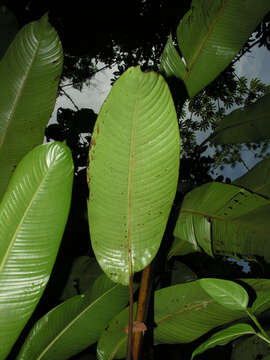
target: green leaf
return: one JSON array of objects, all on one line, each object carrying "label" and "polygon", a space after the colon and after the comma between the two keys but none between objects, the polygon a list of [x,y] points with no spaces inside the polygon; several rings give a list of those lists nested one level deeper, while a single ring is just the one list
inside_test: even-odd
[{"label": "green leaf", "polygon": [[178,261],[176,261],[173,263],[173,267],[171,273],[171,279],[170,283],[171,285],[175,285],[180,283],[184,283],[196,280],[197,279],[197,275],[186,265],[185,264]]},{"label": "green leaf", "polygon": [[161,68],[169,77],[173,74],[183,80],[185,84],[190,97],[192,97],[217,77],[229,64],[242,47],[258,24],[270,9],[269,0],[262,0],[254,8],[254,0],[193,0],[190,9],[180,22],[177,31],[177,35],[178,45],[186,65],[185,74],[183,68],[183,60],[179,58],[177,67],[177,54],[170,39],[165,48],[161,60]]},{"label": "green leaf", "polygon": [[266,158],[261,161],[257,163],[254,167],[242,176],[235,180],[232,184],[234,185],[243,187],[251,191],[266,197],[270,198],[270,158]]},{"label": "green leaf", "polygon": [[205,351],[218,345],[225,345],[241,336],[249,334],[256,334],[255,330],[250,325],[246,324],[237,324],[231,326],[216,333],[198,347],[196,349],[192,354],[191,360],[197,355]]},{"label": "green leaf", "polygon": [[65,300],[73,296],[84,293],[84,292],[89,290],[93,285],[98,276],[102,274],[102,271],[97,262],[94,258],[90,258],[89,256],[80,256],[74,260],[70,274],[65,287],[61,296],[61,300]]},{"label": "green leaf", "polygon": [[257,281],[258,279],[242,279],[242,282],[245,283],[253,289],[256,288],[256,298],[253,303],[252,302],[251,309],[252,313],[256,314],[256,315],[270,308],[270,283],[269,279],[259,279],[259,282]]},{"label": "green leaf", "polygon": [[173,43],[172,36],[171,34],[170,34],[162,54],[160,67],[160,71],[164,72],[168,77],[172,76],[173,75],[183,80],[186,74],[186,69],[185,65],[182,60]]},{"label": "green leaf", "polygon": [[269,121],[270,103],[270,94],[267,94],[254,103],[242,108],[233,111],[222,119],[215,131],[211,137],[211,142],[215,144],[233,144],[253,142],[258,142],[270,138],[270,125]]},{"label": "green leaf", "polygon": [[42,360],[40,359],[56,360],[67,359],[83,350],[97,341],[101,333],[107,324],[128,302],[129,289],[121,285],[113,283],[104,273],[95,282],[89,294],[85,296],[76,296],[64,302],[52,310],[40,319],[34,326],[28,336],[18,356],[17,360]]},{"label": "green leaf", "polygon": [[245,359],[246,360],[266,360],[270,355],[270,349],[269,344],[262,339],[260,339],[257,335],[253,335],[248,337],[240,338],[233,342],[231,355],[230,359],[233,360]]},{"label": "green leaf", "polygon": [[[219,326],[224,325],[247,316],[245,311],[233,310],[223,306],[205,292],[200,285],[199,279],[196,281],[172,286],[159,290],[155,292],[154,307],[155,320],[154,339],[155,344],[167,344],[188,343],[197,339],[211,330]],[[125,357],[127,336],[124,330],[127,323],[129,308],[126,308],[110,321],[99,340],[97,350],[98,360],[104,360]],[[266,291],[270,290],[270,280],[266,279],[243,279],[242,281],[250,286],[257,298],[263,298]],[[136,309],[135,303],[134,316]]]},{"label": "green leaf", "polygon": [[248,295],[245,289],[240,285],[232,281],[220,279],[209,278],[199,279],[200,286],[214,299],[223,306],[233,310],[245,310],[247,307],[249,299]]},{"label": "green leaf", "polygon": [[189,242],[192,246],[189,252],[202,250],[211,255],[223,255],[256,260],[257,256],[265,257],[266,262],[270,260],[269,236],[270,234],[268,225],[269,221],[270,207],[270,202],[263,197],[236,186],[225,184],[212,182],[196,188],[187,194],[184,198],[180,212],[174,231],[174,235],[176,239],[170,252],[169,256],[177,255],[181,255],[181,245],[185,242]]},{"label": "green leaf", "polygon": [[178,175],[180,150],[178,122],[171,94],[165,81],[162,76],[154,72],[142,72],[139,67],[131,67],[116,81],[99,114],[92,137],[90,153],[90,167],[88,171],[90,186],[90,196],[88,204],[88,211],[92,246],[100,266],[112,280],[127,285],[129,281],[129,274],[131,267],[134,272],[139,271],[146,267],[154,257],[159,247],[166,225],[176,191]]},{"label": "green leaf", "polygon": [[47,283],[55,260],[68,216],[71,198],[73,175],[73,165],[71,153],[68,147],[60,143],[55,142],[42,145],[37,147],[25,156],[18,166],[9,184],[0,206],[0,311],[0,358],[5,358],[31,315],[40,298]]},{"label": "green leaf", "polygon": [[58,36],[53,27],[49,24],[47,14],[38,21],[32,22],[21,29],[12,43],[5,55],[0,64],[0,91],[1,95],[0,102],[0,162],[1,166],[0,177],[0,201],[2,197],[12,173],[23,156],[43,141],[45,128],[48,122],[54,107],[62,68],[63,57],[61,44]]}]

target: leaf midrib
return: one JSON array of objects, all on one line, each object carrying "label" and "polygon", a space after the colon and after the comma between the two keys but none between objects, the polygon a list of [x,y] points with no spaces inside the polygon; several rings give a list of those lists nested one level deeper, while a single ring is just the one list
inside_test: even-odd
[{"label": "leaf midrib", "polygon": [[184,78],[184,82],[186,82],[192,72],[193,67],[195,66],[198,59],[208,39],[213,32],[215,25],[219,19],[225,7],[230,0],[225,0],[224,3],[217,14],[217,15],[214,19],[209,27],[209,29],[205,36],[204,36],[200,46],[199,47],[193,56],[193,58],[187,70],[186,74]]},{"label": "leaf midrib", "polygon": [[138,89],[136,92],[137,95],[132,119],[133,121],[131,137],[130,151],[129,162],[129,169],[128,192],[128,196],[127,219],[127,223],[128,227],[127,231],[128,237],[128,260],[129,274],[129,278],[133,274],[133,270],[132,247],[132,234],[131,229],[132,223],[131,225],[132,209],[131,211],[132,205],[132,196],[133,174],[134,161],[135,143],[135,139],[137,119],[138,106],[140,99],[140,90],[142,82],[142,75],[141,75],[138,82]]},{"label": "leaf midrib", "polygon": [[78,315],[74,317],[74,319],[67,324],[52,341],[48,344],[37,358],[37,360],[41,360],[42,358],[63,335],[64,337],[65,332],[69,330],[73,324],[79,320],[81,316],[82,316],[94,306],[97,302],[102,301],[103,298],[108,295],[114,290],[121,285],[117,284],[116,284],[95,300],[83,309]]},{"label": "leaf midrib", "polygon": [[[182,209],[181,212],[184,212],[193,214],[197,215],[201,215],[205,217],[210,217],[211,219],[218,220],[226,222],[231,222],[229,223],[235,224],[246,229],[255,230],[264,234],[268,234],[268,232],[265,232],[264,229],[259,228],[255,226],[247,226],[247,225],[240,222],[240,220],[233,220],[232,218],[228,217],[226,217],[226,218],[211,214],[196,210],[190,209]],[[246,215],[248,214],[245,214],[240,216],[239,215],[238,219],[241,219],[241,217]],[[264,206],[269,206],[267,205],[261,205]]]},{"label": "leaf midrib", "polygon": [[8,258],[10,252],[16,240],[18,232],[20,231],[21,227],[29,212],[32,207],[32,205],[38,194],[39,194],[40,190],[44,183],[50,171],[50,167],[49,167],[46,172],[43,176],[43,179],[41,180],[39,185],[33,195],[31,200],[26,208],[22,217],[21,220],[17,226],[13,236],[8,247],[1,263],[0,264],[0,274],[1,274]]}]

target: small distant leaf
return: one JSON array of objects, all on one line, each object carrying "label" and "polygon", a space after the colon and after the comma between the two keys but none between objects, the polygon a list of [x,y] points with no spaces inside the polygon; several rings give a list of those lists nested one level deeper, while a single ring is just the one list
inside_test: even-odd
[{"label": "small distant leaf", "polygon": [[243,287],[232,281],[219,279],[209,278],[199,279],[200,286],[213,298],[219,303],[225,307],[229,308],[233,310],[245,310],[248,304],[249,297],[246,291]]},{"label": "small distant leaf", "polygon": [[270,102],[270,94],[267,94],[254,103],[242,108],[233,111],[222,119],[215,131],[211,140],[215,144],[235,144],[247,142],[256,142],[270,138],[270,124],[269,120]]},{"label": "small distant leaf", "polygon": [[225,345],[232,341],[233,340],[241,336],[249,334],[256,334],[255,330],[250,325],[246,324],[237,324],[222,330],[216,333],[198,347],[196,349],[192,354],[191,360],[197,355],[205,351],[218,345]]}]

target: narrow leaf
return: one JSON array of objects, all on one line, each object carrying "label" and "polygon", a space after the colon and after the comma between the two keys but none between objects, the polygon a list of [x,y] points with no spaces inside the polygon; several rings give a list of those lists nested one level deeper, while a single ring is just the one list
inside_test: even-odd
[{"label": "narrow leaf", "polygon": [[131,268],[134,272],[142,270],[149,264],[155,255],[160,245],[176,190],[179,164],[179,132],[176,114],[172,98],[167,85],[162,76],[154,72],[143,73],[139,67],[132,67],[125,72],[115,83],[99,114],[92,137],[90,153],[90,167],[88,171],[90,190],[88,209],[92,246],[100,266],[112,280],[127,285],[129,281],[129,272]]},{"label": "narrow leaf", "polygon": [[118,313],[127,304],[129,291],[127,287],[113,283],[106,275],[101,275],[96,281],[89,294],[83,296],[76,296],[64,302],[52,310],[40,319],[34,326],[27,338],[18,356],[17,360],[56,360],[67,359],[83,350],[97,341],[109,320]]},{"label": "narrow leaf", "polygon": [[249,334],[256,334],[255,330],[250,325],[246,324],[237,324],[230,327],[229,327],[218,332],[211,336],[208,340],[203,343],[198,347],[196,349],[192,354],[191,360],[197,355],[205,351],[218,345],[225,345],[241,336]]},{"label": "narrow leaf", "polygon": [[176,50],[172,48],[172,44],[167,44],[161,59],[161,69],[164,70],[166,75],[171,76],[173,72],[175,76],[179,77],[185,84],[191,98],[217,77],[229,64],[242,47],[258,24],[270,9],[269,0],[261,0],[255,8],[253,0],[193,0],[190,9],[180,22],[177,31],[177,35],[178,45],[186,65],[185,75],[183,77],[183,60],[179,58],[178,67],[176,61]]},{"label": "narrow leaf", "polygon": [[233,111],[222,119],[215,131],[211,137],[211,141],[215,144],[233,144],[253,142],[258,142],[270,138],[270,125],[269,121],[270,103],[270,94],[267,94],[254,103],[242,108]]},{"label": "narrow leaf", "polygon": [[0,162],[1,166],[0,177],[0,201],[2,197],[12,173],[24,155],[35,147],[43,142],[44,132],[54,107],[62,68],[63,57],[61,44],[58,36],[53,27],[49,24],[47,15],[44,15],[40,20],[31,23],[22,28],[13,41],[0,64],[0,155]]},{"label": "narrow leaf", "polygon": [[68,147],[60,143],[49,143],[37,147],[25,156],[18,166],[9,184],[8,188],[0,205],[0,330],[0,358],[5,358],[34,310],[41,296],[48,281],[58,250],[68,216],[71,198],[73,175],[73,165],[71,153]]},{"label": "narrow leaf", "polygon": [[234,310],[246,310],[249,298],[247,293],[245,289],[240,285],[232,281],[219,279],[209,278],[199,279],[200,286],[213,298],[219,303],[225,307]]}]

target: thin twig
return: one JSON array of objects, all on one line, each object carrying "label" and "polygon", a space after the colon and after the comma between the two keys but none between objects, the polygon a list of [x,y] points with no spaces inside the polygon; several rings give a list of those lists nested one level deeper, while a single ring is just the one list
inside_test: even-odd
[{"label": "thin twig", "polygon": [[59,89],[60,87],[60,92],[61,92],[71,101],[73,105],[76,109],[78,112],[79,108],[80,107],[78,107],[70,96],[71,95],[68,95],[66,91],[60,86]]},{"label": "thin twig", "polygon": [[[104,69],[110,68],[116,64],[116,62],[114,62],[114,63],[106,65],[103,67],[97,70],[91,74],[91,77],[95,76],[95,75],[101,71],[106,70]],[[61,88],[71,86],[73,86],[81,83],[81,81],[77,81],[77,82],[74,83],[74,82],[62,85],[61,84]]]}]

